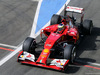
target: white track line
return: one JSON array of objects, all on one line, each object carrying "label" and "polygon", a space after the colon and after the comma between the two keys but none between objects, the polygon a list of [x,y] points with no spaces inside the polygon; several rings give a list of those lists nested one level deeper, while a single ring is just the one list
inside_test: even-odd
[{"label": "white track line", "polygon": [[[16,54],[22,49],[22,44],[18,44],[20,45],[16,48],[18,49],[14,49],[16,50],[10,53],[10,54],[6,56],[2,59],[0,61],[0,66],[1,66],[11,58]],[[32,32],[35,32],[36,25],[35,27],[36,23],[37,25],[37,20],[40,8],[42,1],[43,0],[40,0],[38,4],[37,10],[36,11],[36,15],[34,19],[34,21],[32,31],[30,36],[31,38],[31,35],[33,36],[35,35],[32,35],[33,34],[35,34]]]},{"label": "white track line", "polygon": [[38,17],[41,5],[42,1],[43,0],[40,0],[38,4],[37,8],[34,19],[31,32],[30,37],[36,38],[35,33],[36,28],[37,24]]},{"label": "white track line", "polygon": [[22,45],[20,45],[17,49],[4,58],[1,60],[0,61],[0,66],[1,66],[11,58],[16,54],[22,49]]},{"label": "white track line", "polygon": [[13,48],[17,48],[17,46],[15,46],[4,44],[0,43],[0,46],[8,47]]},{"label": "white track line", "polygon": [[99,73],[85,73],[85,75],[100,75],[100,71]]},{"label": "white track line", "polygon": [[100,66],[100,64],[98,63],[86,62],[88,65]]},{"label": "white track line", "polygon": [[[63,10],[65,6],[66,5],[62,5],[64,6],[56,13],[59,14],[63,11]],[[71,0],[67,0],[67,2],[65,4],[68,5],[68,4],[70,1]]]},{"label": "white track line", "polygon": [[[36,37],[40,34],[40,30],[35,34],[34,32],[34,35],[30,36],[32,37]],[[63,11],[63,10],[65,6],[66,5],[62,5],[64,6],[56,13],[59,14]],[[50,25],[50,21],[45,25],[43,25],[45,26],[41,28],[41,29],[45,28],[45,27]],[[67,0],[67,2],[65,4],[68,5],[68,4],[70,1],[71,0]],[[32,33],[33,35],[33,32],[31,32]],[[33,23],[33,25],[34,25],[34,24]],[[36,26],[36,25],[35,24],[35,26]],[[34,29],[34,26],[33,27]]]},{"label": "white track line", "polygon": [[100,66],[100,64],[98,63],[89,62],[85,62],[81,60],[76,59],[75,61],[78,62],[90,65],[99,66]]},{"label": "white track line", "polygon": [[[38,4],[38,5],[35,16],[32,29],[31,32],[30,37],[36,38],[37,36],[38,34],[39,36],[39,32],[36,36],[35,33],[37,22],[38,17],[40,8],[42,1],[43,0],[40,0]],[[0,66],[1,66],[11,58],[16,54],[22,49],[22,43],[19,47],[18,45],[18,48],[14,51],[8,55],[4,58],[0,60]],[[64,6],[63,5],[63,9],[62,7],[61,9],[58,13],[59,15],[61,11],[62,9],[63,10]],[[69,0],[65,3],[67,4],[71,1]],[[45,26],[49,24],[49,22],[45,25]]]}]

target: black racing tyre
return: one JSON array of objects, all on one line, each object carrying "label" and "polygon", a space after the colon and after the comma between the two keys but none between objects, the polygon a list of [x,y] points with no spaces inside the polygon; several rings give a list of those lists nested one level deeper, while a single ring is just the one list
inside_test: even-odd
[{"label": "black racing tyre", "polygon": [[61,23],[61,16],[59,15],[54,14],[51,19],[50,25],[58,24]]},{"label": "black racing tyre", "polygon": [[73,63],[76,57],[76,50],[74,45],[67,45],[64,49],[64,59],[66,59],[70,61],[70,63]]},{"label": "black racing tyre", "polygon": [[90,35],[92,31],[93,25],[93,24],[92,20],[84,20],[83,25],[83,34],[88,35]]},{"label": "black racing tyre", "polygon": [[36,46],[36,42],[34,38],[28,37],[27,37],[24,42],[23,45],[23,51],[26,51],[30,53],[34,53],[35,51]]}]

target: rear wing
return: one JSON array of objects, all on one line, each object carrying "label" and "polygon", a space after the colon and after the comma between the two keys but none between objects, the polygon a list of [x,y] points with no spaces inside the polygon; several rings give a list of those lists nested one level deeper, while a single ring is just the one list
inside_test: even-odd
[{"label": "rear wing", "polygon": [[78,13],[82,14],[84,10],[84,9],[79,7],[67,6],[65,9],[65,11],[70,12]]},{"label": "rear wing", "polygon": [[81,14],[81,21],[80,19],[81,23],[80,21],[81,24],[83,22],[84,14],[84,8],[77,7],[71,6],[66,6],[65,4],[64,15],[65,17],[67,13],[68,12],[72,12],[72,16],[73,18],[73,13],[76,13]]}]

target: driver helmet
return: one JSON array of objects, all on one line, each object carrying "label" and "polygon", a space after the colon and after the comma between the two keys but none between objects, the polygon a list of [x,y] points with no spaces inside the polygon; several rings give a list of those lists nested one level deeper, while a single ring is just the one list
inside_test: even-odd
[{"label": "driver helmet", "polygon": [[58,25],[58,32],[62,32],[64,30],[65,26],[65,25],[61,23],[61,24]]}]

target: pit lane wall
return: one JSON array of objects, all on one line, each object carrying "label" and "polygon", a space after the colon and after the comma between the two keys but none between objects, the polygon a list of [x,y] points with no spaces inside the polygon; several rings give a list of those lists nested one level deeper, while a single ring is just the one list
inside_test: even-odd
[{"label": "pit lane wall", "polygon": [[30,37],[34,37],[34,38],[39,35],[41,29],[49,25],[50,24],[50,20],[53,14],[60,14],[64,8],[65,3],[66,5],[71,1],[69,0],[40,0],[38,4],[36,13],[33,24],[32,30],[30,36]]}]

